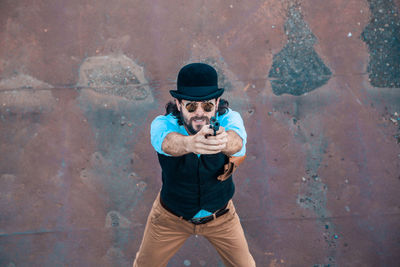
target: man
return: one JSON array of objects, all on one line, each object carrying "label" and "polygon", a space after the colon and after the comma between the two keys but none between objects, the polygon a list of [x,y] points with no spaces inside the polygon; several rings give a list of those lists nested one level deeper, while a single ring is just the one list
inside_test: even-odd
[{"label": "man", "polygon": [[[162,171],[162,188],[153,205],[147,221],[142,242],[133,265],[135,267],[153,267],[166,266],[169,260],[179,249],[190,235],[203,235],[216,249],[226,266],[235,266],[248,267],[255,266],[255,262],[250,254],[243,230],[231,199],[234,193],[234,186],[232,178],[232,173],[244,158],[245,154],[246,134],[242,119],[238,113],[229,109],[228,102],[220,98],[225,89],[218,88],[218,78],[215,69],[205,63],[194,63],[183,67],[178,74],[177,89],[169,91],[175,100],[166,105],[166,115],[155,118],[151,126],[151,143],[157,152]],[[210,128],[210,121],[215,116],[221,127]]]}]

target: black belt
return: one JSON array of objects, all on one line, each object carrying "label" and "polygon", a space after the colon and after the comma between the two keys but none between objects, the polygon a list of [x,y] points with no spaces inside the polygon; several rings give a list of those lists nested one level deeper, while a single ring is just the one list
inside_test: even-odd
[{"label": "black belt", "polygon": [[213,214],[208,216],[199,218],[195,218],[187,219],[180,216],[175,213],[165,205],[160,196],[160,203],[164,209],[165,209],[172,214],[176,216],[184,219],[196,225],[204,224],[209,222],[213,220],[215,214],[215,218],[217,218],[225,214],[230,210],[226,208],[228,204],[227,204],[222,208],[218,210]]}]

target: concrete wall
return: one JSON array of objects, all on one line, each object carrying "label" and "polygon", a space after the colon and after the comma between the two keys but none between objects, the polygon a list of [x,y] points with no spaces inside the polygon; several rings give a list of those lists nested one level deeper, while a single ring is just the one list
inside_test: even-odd
[{"label": "concrete wall", "polygon": [[[149,139],[149,126],[154,117],[163,113],[165,103],[171,99],[168,91],[175,88],[177,71],[186,63],[200,61],[214,65],[220,76],[220,86],[226,89],[225,97],[244,119],[248,134],[247,159],[235,175],[236,191],[234,199],[251,249],[258,266],[394,266],[400,262],[400,66],[400,0],[336,0],[270,1],[165,0],[161,1],[117,0],[111,1],[1,0],[0,9],[0,266],[130,266],[140,243],[148,213],[161,185],[160,169]],[[168,266],[222,266],[221,259],[204,238],[191,237]]]}]

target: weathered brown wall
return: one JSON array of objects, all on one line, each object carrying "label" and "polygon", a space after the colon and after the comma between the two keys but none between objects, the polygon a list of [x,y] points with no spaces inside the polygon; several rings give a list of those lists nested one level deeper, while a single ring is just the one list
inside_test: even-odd
[{"label": "weathered brown wall", "polygon": [[[396,266],[400,261],[400,148],[399,144],[400,82],[399,0],[266,1],[166,0],[150,1],[128,0],[100,1],[22,0],[1,0],[0,8],[0,266],[130,266],[140,243],[147,215],[161,184],[160,169],[149,139],[149,125],[155,116],[162,113],[165,103],[171,98],[167,90],[174,89],[177,72],[185,63],[202,60],[215,66],[232,107],[242,113],[248,133],[248,158],[235,176],[236,194],[234,198],[250,247],[258,266]],[[171,261],[169,266],[222,266],[218,255],[205,239],[192,237]]]}]

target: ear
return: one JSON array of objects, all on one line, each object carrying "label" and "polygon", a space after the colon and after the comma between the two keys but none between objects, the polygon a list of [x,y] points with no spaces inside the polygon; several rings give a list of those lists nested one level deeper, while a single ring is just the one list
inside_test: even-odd
[{"label": "ear", "polygon": [[216,110],[218,110],[219,102],[220,102],[220,98],[219,96],[216,100]]},{"label": "ear", "polygon": [[179,99],[175,99],[175,102],[177,107],[180,112],[181,112],[181,103],[177,100]]}]

